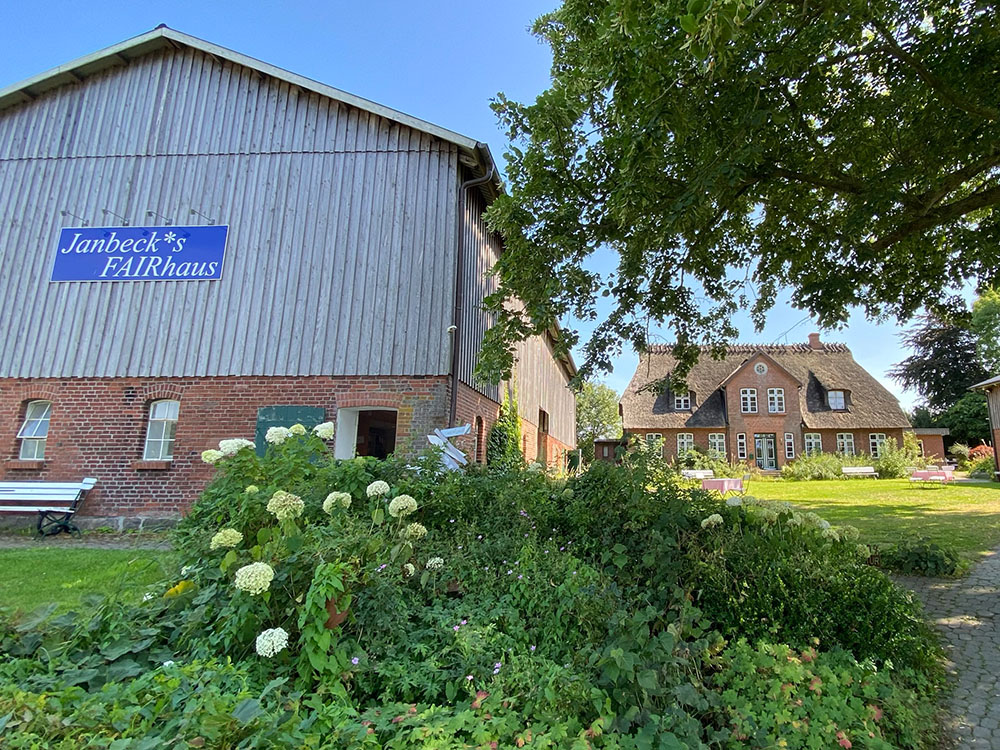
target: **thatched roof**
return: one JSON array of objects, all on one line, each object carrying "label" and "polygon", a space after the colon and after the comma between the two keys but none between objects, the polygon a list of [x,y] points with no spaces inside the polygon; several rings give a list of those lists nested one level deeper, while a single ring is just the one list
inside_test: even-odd
[{"label": "thatched roof", "polygon": [[[730,347],[722,359],[713,359],[710,349],[704,348],[686,380],[692,394],[692,411],[674,411],[673,394],[660,386],[676,367],[676,361],[669,346],[653,346],[641,356],[637,370],[621,399],[624,429],[657,428],[669,429],[725,427],[727,423],[724,383],[756,354],[764,354],[800,382],[799,401],[805,427],[815,429],[909,428],[909,422],[895,397],[855,361],[846,345],[838,343],[818,343],[818,336],[814,344],[774,345],[738,344]],[[848,392],[848,410],[832,411],[827,405],[826,393],[830,390],[842,390]]]}]

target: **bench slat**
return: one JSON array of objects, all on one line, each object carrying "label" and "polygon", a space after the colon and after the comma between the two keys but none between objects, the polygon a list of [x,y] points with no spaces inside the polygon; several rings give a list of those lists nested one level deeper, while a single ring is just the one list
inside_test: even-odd
[{"label": "bench slat", "polygon": [[83,482],[75,482],[71,483],[57,482],[23,481],[25,482],[0,482],[0,490],[39,489],[92,489],[97,480],[86,480]]},{"label": "bench slat", "polygon": [[47,512],[72,513],[76,511],[70,506],[22,506],[18,507],[10,506],[0,506],[0,512],[24,513]]}]

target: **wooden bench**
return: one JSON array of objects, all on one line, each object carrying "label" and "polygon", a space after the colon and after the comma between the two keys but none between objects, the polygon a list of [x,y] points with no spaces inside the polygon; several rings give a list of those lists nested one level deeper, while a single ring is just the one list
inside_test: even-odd
[{"label": "wooden bench", "polygon": [[715,475],[713,470],[685,469],[680,471],[682,478],[695,480],[714,479]]},{"label": "wooden bench", "polygon": [[89,490],[95,486],[97,480],[93,478],[86,478],[80,482],[46,482],[36,481],[0,482],[0,513],[26,514],[35,512],[39,514],[37,524],[38,534],[53,535],[65,531],[69,533],[80,533],[78,527],[72,523],[72,517]]},{"label": "wooden bench", "polygon": [[878,478],[879,475],[872,466],[849,466],[845,467],[842,467],[842,474],[846,477],[871,477]]}]

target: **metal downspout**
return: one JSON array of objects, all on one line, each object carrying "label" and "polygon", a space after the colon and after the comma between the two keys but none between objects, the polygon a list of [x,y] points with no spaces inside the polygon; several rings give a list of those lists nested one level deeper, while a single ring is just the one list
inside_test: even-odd
[{"label": "metal downspout", "polygon": [[457,411],[461,333],[460,323],[464,305],[465,233],[466,196],[469,189],[489,182],[493,178],[495,167],[491,164],[487,173],[482,177],[470,179],[460,184],[458,199],[457,232],[457,256],[453,322],[451,329],[452,343],[451,378],[451,394],[448,426],[455,426]]}]

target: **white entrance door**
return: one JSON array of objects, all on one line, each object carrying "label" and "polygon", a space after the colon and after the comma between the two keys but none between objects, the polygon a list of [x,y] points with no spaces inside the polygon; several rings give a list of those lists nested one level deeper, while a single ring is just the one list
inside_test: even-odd
[{"label": "white entrance door", "polygon": [[766,434],[755,434],[755,444],[756,462],[759,468],[767,470],[773,470],[777,468],[776,459],[776,435],[772,433]]}]

